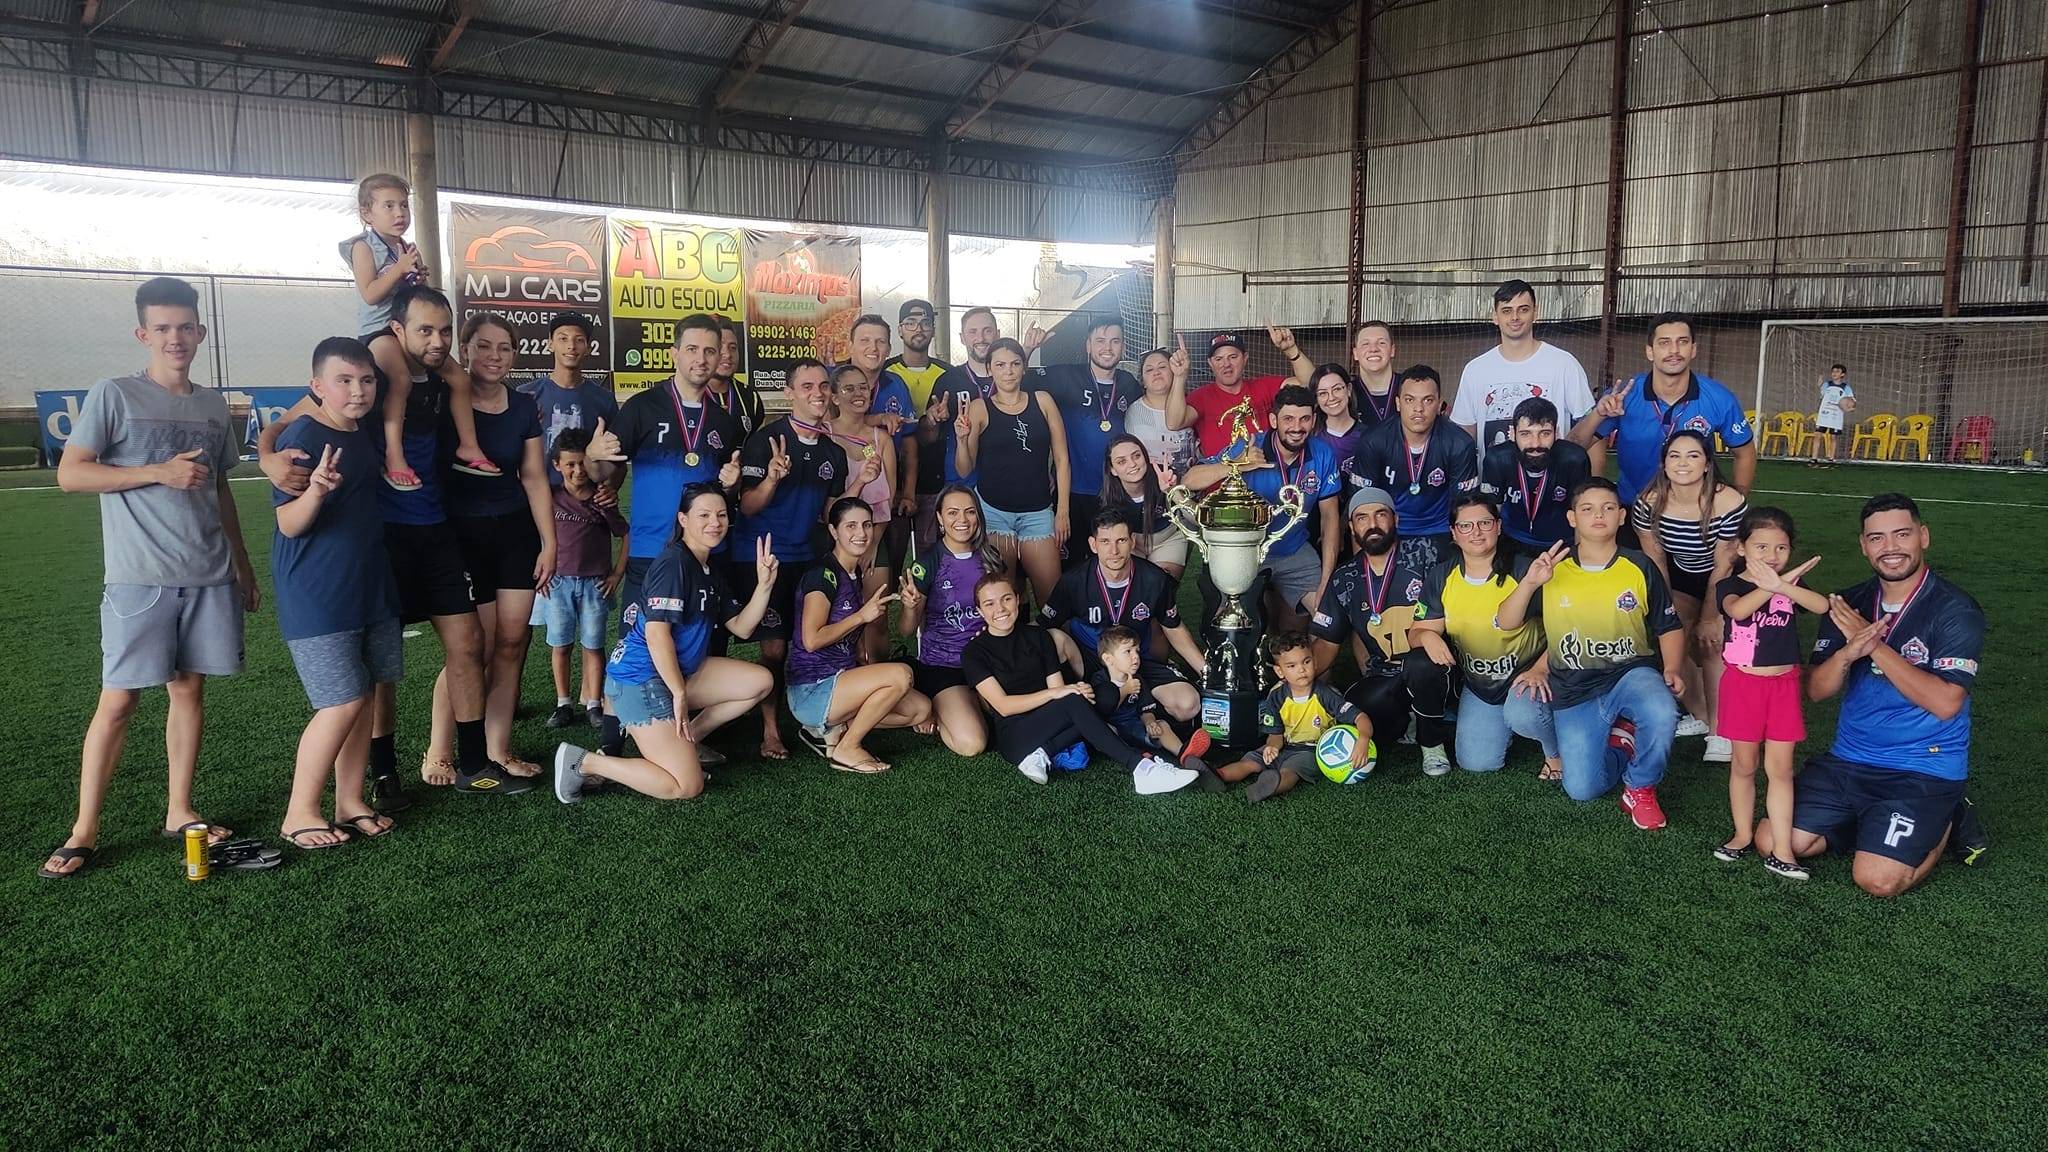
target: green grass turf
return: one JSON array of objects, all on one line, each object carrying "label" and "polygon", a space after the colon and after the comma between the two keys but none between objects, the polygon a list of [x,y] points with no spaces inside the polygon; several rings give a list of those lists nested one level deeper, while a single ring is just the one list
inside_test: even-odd
[{"label": "green grass turf", "polygon": [[[1897,485],[1929,498],[1936,564],[1981,599],[1992,624],[1977,692],[1973,787],[1997,846],[1982,870],[1942,866],[1923,890],[1888,904],[1858,894],[1838,860],[1800,887],[1709,857],[1726,830],[1725,774],[1684,741],[1663,793],[1670,829],[1634,832],[1611,800],[1576,806],[1539,781],[1527,746],[1498,778],[1421,778],[1414,748],[1393,748],[1362,787],[1320,787],[1258,807],[1196,793],[1141,800],[1106,766],[1035,788],[990,756],[966,763],[906,734],[878,739],[897,770],[874,780],[831,773],[813,758],[725,767],[704,799],[675,805],[610,794],[564,810],[545,793],[491,800],[432,794],[389,840],[290,858],[279,871],[183,882],[177,846],[162,840],[161,693],[137,716],[94,872],[61,885],[33,875],[72,817],[79,738],[95,699],[98,530],[92,501],[51,492],[0,492],[0,625],[7,770],[0,774],[0,1147],[1117,1146],[2039,1148],[2048,1078],[2048,917],[2039,592],[2048,477],[1769,466],[1760,488],[1862,494]],[[275,835],[304,702],[268,609],[250,626],[247,673],[212,686],[199,792],[204,811],[245,831]],[[1763,495],[1796,513],[1826,590],[1861,577],[1850,498]],[[410,642],[400,754],[417,763],[436,645]],[[517,743],[530,756],[547,751],[545,662],[532,659]],[[264,579],[271,523],[262,484],[236,487]],[[1812,748],[1832,729],[1830,706],[1813,709]]]}]

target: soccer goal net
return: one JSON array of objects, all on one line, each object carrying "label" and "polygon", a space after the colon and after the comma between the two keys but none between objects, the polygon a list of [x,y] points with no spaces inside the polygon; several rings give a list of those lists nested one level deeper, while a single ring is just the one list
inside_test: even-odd
[{"label": "soccer goal net", "polygon": [[1755,415],[1761,453],[1768,456],[1804,457],[1824,448],[1816,421],[1828,399],[1823,393],[1838,367],[1852,399],[1841,417],[1837,451],[1840,458],[2007,466],[2039,465],[2048,454],[2048,317],[2006,318],[1765,321],[1760,334]]}]

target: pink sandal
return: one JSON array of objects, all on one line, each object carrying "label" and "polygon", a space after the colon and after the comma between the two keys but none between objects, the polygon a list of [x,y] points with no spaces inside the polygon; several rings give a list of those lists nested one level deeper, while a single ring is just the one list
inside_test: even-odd
[{"label": "pink sandal", "polygon": [[416,473],[408,469],[393,471],[388,469],[382,473],[383,478],[388,485],[397,491],[406,492],[416,491],[422,486]]},{"label": "pink sandal", "polygon": [[476,476],[495,477],[502,475],[502,469],[487,459],[478,456],[477,458],[459,460],[452,468],[457,471]]}]

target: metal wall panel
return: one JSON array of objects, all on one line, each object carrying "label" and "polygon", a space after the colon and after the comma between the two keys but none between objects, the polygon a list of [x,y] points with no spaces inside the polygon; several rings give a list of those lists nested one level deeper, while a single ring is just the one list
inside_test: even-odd
[{"label": "metal wall panel", "polygon": [[0,72],[0,152],[22,157],[55,160],[78,160],[69,79],[50,73],[10,70]]},{"label": "metal wall panel", "polygon": [[[1266,128],[1266,160],[1273,161],[1340,152],[1348,163],[1351,146],[1352,100],[1349,86],[1278,97],[1268,102]],[[1344,195],[1348,200],[1348,175]]]},{"label": "metal wall panel", "polygon": [[[1349,201],[1350,156],[1348,152],[1294,160],[1273,162],[1261,166],[1257,172],[1261,214],[1274,216],[1334,209],[1348,213]],[[1246,183],[1250,182],[1251,173],[1245,173]]]},{"label": "metal wall panel", "polygon": [[1952,74],[1791,96],[1785,99],[1784,150],[1786,163],[1881,155],[1923,149],[1952,151],[1957,125],[1957,80]]},{"label": "metal wall panel", "polygon": [[1957,4],[1902,0],[1843,0],[1817,7],[1788,8],[1734,21],[1663,32],[1663,25],[1684,23],[1657,8],[1645,9],[1649,19],[1637,18],[1629,100],[1634,108],[1684,101],[1719,99],[1955,67],[1961,32]]},{"label": "metal wall panel", "polygon": [[[2031,63],[1988,67],[1980,70],[1976,127],[1973,139],[1976,144],[2026,142],[2033,137],[2043,65]],[[2048,53],[2048,43],[2041,49]]]},{"label": "metal wall panel", "polygon": [[1379,144],[1461,133],[1496,131],[1542,121],[1594,115],[1607,109],[1611,89],[1610,52],[1592,45],[1582,50],[1574,47],[1369,82],[1368,141]]},{"label": "metal wall panel", "polygon": [[1375,72],[1389,65],[1397,72],[1427,72],[1452,68],[1515,53],[1562,47],[1607,35],[1609,0],[1554,0],[1539,4],[1507,4],[1492,0],[1437,0],[1433,3],[1392,7],[1374,23]]},{"label": "metal wall panel", "polygon": [[2048,6],[2037,0],[1989,0],[1984,19],[1980,57],[1988,64],[2039,55],[2048,45]]},{"label": "metal wall panel", "polygon": [[87,145],[84,158],[87,162],[215,172],[231,171],[234,100],[172,89],[97,82],[91,85]]},{"label": "metal wall panel", "polygon": [[[594,204],[666,206],[674,202],[674,167],[684,151],[641,141],[569,133],[556,135],[557,149],[553,155],[559,166],[557,178],[551,182],[551,197]],[[544,166],[550,156],[542,149],[530,158],[537,166]]]},{"label": "metal wall panel", "polygon": [[1779,101],[1773,97],[1630,113],[1627,170],[1631,177],[1641,177],[1701,173],[1770,165],[1775,162],[1779,123]]}]

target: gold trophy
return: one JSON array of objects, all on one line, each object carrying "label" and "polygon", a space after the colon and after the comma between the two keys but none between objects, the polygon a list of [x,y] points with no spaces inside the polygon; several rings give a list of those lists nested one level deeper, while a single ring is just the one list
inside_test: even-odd
[{"label": "gold trophy", "polygon": [[1278,506],[1269,504],[1242,480],[1242,457],[1253,444],[1250,396],[1231,412],[1231,446],[1239,448],[1235,457],[1224,461],[1229,475],[1198,499],[1182,484],[1166,493],[1166,514],[1203,553],[1206,572],[1224,599],[1217,613],[1204,628],[1203,723],[1216,741],[1235,750],[1248,747],[1258,739],[1257,712],[1262,695],[1263,663],[1257,631],[1240,598],[1251,587],[1278,535],[1268,535],[1275,522],[1291,528],[1302,518],[1304,502],[1299,486],[1289,485],[1280,490]]}]

